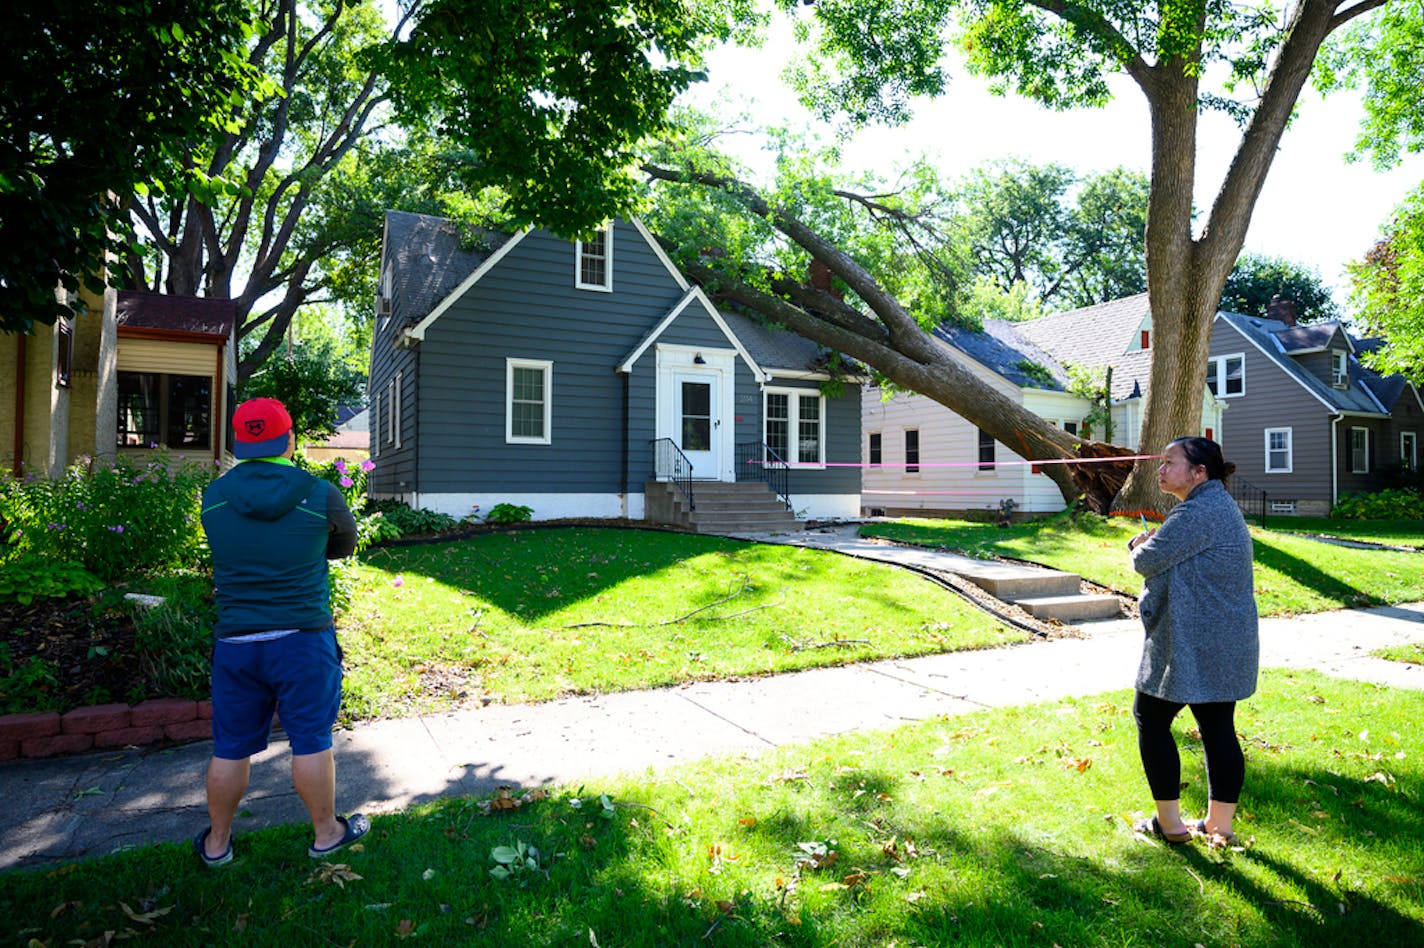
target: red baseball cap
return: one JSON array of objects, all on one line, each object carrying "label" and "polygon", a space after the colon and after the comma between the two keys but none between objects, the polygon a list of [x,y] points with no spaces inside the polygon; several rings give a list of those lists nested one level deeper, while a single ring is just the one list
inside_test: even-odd
[{"label": "red baseball cap", "polygon": [[292,420],[284,405],[278,400],[271,398],[255,398],[247,401],[238,406],[233,415],[234,440],[233,453],[236,458],[243,459],[278,457],[285,453],[288,446],[288,437],[292,428]]}]

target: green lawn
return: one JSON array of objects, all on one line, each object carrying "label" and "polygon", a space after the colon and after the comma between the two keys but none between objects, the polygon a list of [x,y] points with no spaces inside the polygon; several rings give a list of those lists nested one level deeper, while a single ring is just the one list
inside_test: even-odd
[{"label": "green lawn", "polygon": [[[1251,527],[1255,548],[1255,587],[1261,615],[1288,615],[1373,605],[1424,600],[1424,555],[1404,552],[1356,549],[1319,542],[1276,530]],[[1060,515],[1050,518],[1016,524],[1008,528],[953,520],[911,520],[863,525],[861,535],[939,547],[975,555],[1011,557],[1077,573],[1089,580],[1134,596],[1141,592],[1141,578],[1132,570],[1125,546],[1127,539],[1141,530],[1138,521],[1128,518]],[[1360,527],[1355,536],[1362,539],[1370,534]]]},{"label": "green lawn", "polygon": [[[605,946],[1170,945],[1418,945],[1424,914],[1424,694],[1274,670],[1237,716],[1247,753],[1247,783],[1237,827],[1244,849],[1171,848],[1133,836],[1128,821],[1151,806],[1137,756],[1128,693],[986,712],[783,748],[758,757],[714,759],[659,775],[558,789],[517,809],[485,812],[471,799],[451,800],[377,818],[369,842],[324,867],[305,858],[306,828],[296,826],[238,835],[234,865],[205,871],[185,844],[146,847],[48,872],[0,873],[0,910],[14,944],[104,943],[104,932],[167,945],[389,944],[414,936],[429,944]],[[1184,810],[1201,814],[1204,791],[1199,746],[1184,738]],[[503,879],[489,872],[524,846],[524,861]]]},{"label": "green lawn", "polygon": [[339,622],[348,670],[344,713],[353,718],[405,714],[480,695],[508,702],[543,700],[565,695],[648,688],[695,680],[776,673],[853,661],[1000,645],[1025,639],[1023,632],[1001,625],[954,594],[912,573],[827,552],[660,531],[562,528],[495,533],[444,544],[377,549],[364,556],[352,602]]},{"label": "green lawn", "polygon": [[1325,518],[1287,517],[1269,517],[1267,523],[1271,530],[1289,533],[1303,533],[1359,540],[1394,546],[1424,548],[1424,521],[1414,520],[1370,521],[1344,520]]}]

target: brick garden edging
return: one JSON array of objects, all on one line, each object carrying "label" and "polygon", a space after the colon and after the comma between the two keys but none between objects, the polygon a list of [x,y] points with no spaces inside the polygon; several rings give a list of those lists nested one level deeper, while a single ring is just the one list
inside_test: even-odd
[{"label": "brick garden edging", "polygon": [[103,749],[171,742],[186,742],[211,738],[211,702],[171,698],[147,700],[135,705],[116,703],[78,708],[62,714],[55,712],[23,713],[0,716],[0,761],[28,758],[44,758]]}]

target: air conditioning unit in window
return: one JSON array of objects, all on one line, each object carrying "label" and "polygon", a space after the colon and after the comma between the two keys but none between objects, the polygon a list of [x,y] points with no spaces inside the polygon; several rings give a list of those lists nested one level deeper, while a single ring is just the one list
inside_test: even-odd
[{"label": "air conditioning unit in window", "polygon": [[1348,387],[1348,375],[1334,372],[1332,372],[1332,386],[1339,388],[1343,388]]},{"label": "air conditioning unit in window", "polygon": [[391,302],[388,296],[378,295],[375,304],[376,315],[379,317],[389,317],[391,314]]}]

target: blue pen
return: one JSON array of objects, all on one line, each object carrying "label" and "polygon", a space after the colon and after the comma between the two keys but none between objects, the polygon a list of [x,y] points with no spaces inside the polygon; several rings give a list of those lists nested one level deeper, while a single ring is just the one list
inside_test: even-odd
[{"label": "blue pen", "polygon": [[1139,516],[1141,524],[1142,530],[1145,533],[1149,530],[1145,518],[1145,514],[1140,513]]}]

